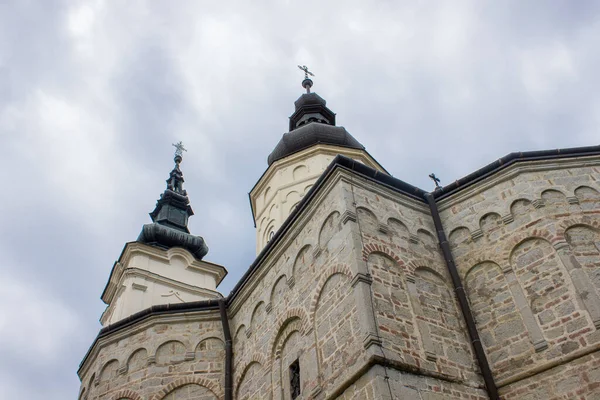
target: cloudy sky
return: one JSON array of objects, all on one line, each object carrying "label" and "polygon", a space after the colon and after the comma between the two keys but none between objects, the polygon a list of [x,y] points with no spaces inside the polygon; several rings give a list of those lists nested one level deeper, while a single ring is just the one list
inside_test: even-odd
[{"label": "cloudy sky", "polygon": [[592,1],[509,2],[345,1],[95,1],[0,1],[0,179],[5,187],[0,209],[0,398],[39,399],[75,399],[80,385],[75,370],[100,327],[98,319],[104,307],[99,297],[124,243],[135,239],[151,211],[172,166],[173,142],[182,140],[188,149],[182,167],[195,215],[190,222],[192,232],[204,236],[211,250],[205,259],[227,266],[230,273],[219,289],[226,295],[253,260],[255,235],[247,194],[266,167],[266,158],[284,132],[296,98],[302,93],[299,64],[306,64],[316,73],[314,90],[324,97],[342,124],[396,177],[429,190],[432,184],[426,175],[434,171],[446,184],[510,152],[599,144],[600,106],[600,3]]}]

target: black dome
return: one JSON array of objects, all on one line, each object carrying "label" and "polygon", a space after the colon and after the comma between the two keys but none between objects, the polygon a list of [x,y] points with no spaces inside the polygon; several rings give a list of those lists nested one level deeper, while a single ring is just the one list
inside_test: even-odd
[{"label": "black dome", "polygon": [[363,150],[366,148],[356,140],[345,128],[316,122],[310,122],[299,127],[290,132],[285,133],[277,145],[268,158],[269,165],[278,160],[316,144],[327,144]]}]

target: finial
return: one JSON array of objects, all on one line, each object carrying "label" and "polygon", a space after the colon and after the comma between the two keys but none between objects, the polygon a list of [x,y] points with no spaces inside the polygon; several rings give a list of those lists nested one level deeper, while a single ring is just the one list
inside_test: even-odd
[{"label": "finial", "polygon": [[187,151],[188,150],[184,148],[182,141],[178,141],[180,142],[171,145],[174,146],[176,148],[175,153],[175,157],[174,159],[177,164],[178,164],[182,161],[182,157],[183,151]]},{"label": "finial", "polygon": [[434,181],[436,187],[436,191],[438,189],[441,189],[440,183],[440,179],[436,177],[434,173],[432,173],[428,176]]},{"label": "finial", "polygon": [[309,71],[307,66],[303,65],[302,66],[298,65],[298,68],[303,71],[304,71],[305,75],[305,77],[303,81],[302,80],[302,85],[307,91],[307,93],[310,93],[310,89],[313,85],[313,81],[308,77],[310,76],[308,75],[313,76],[315,75],[313,73]]},{"label": "finial", "polygon": [[182,141],[178,141],[180,142],[171,145],[176,148],[175,153],[174,160],[176,165],[171,172],[169,178],[166,182],[167,182],[167,189],[185,196],[187,195],[185,190],[183,188],[183,181],[184,183],[183,174],[179,167],[182,160],[182,155],[184,151],[188,151],[184,147]]}]

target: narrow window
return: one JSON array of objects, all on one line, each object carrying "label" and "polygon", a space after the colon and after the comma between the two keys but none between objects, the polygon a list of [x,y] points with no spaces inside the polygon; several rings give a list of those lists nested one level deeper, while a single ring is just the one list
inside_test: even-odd
[{"label": "narrow window", "polygon": [[293,400],[300,396],[300,369],[299,360],[297,359],[290,365],[289,370],[290,387],[291,399]]}]

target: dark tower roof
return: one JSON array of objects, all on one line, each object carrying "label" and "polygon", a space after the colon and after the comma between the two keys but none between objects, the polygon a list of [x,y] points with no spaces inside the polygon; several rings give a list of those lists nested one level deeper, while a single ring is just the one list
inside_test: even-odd
[{"label": "dark tower roof", "polygon": [[295,111],[290,117],[289,132],[284,134],[275,148],[268,157],[268,165],[278,160],[316,144],[327,144],[363,150],[366,148],[342,127],[335,126],[335,114],[326,105],[326,101],[316,93],[311,93],[312,81],[306,77],[302,84],[307,89],[307,93],[301,95],[295,102]]},{"label": "dark tower roof", "polygon": [[184,178],[179,166],[182,160],[182,151],[186,151],[180,143],[176,145],[177,149],[174,160],[175,165],[167,180],[167,187],[157,202],[155,208],[150,214],[153,223],[144,225],[137,241],[163,248],[182,247],[191,252],[196,258],[201,259],[207,254],[208,249],[202,237],[191,235],[187,226],[188,218],[194,214],[187,196],[187,192],[183,189]]}]

